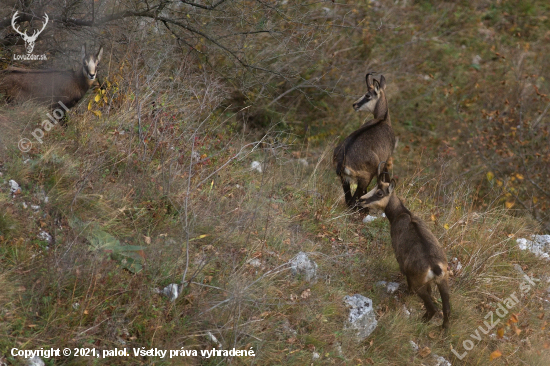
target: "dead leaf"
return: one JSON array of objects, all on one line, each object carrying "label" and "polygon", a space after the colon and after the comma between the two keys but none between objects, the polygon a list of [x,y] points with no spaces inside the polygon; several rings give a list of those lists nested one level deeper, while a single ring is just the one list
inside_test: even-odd
[{"label": "dead leaf", "polygon": [[492,361],[494,359],[498,358],[502,356],[502,353],[498,350],[493,351],[490,355],[490,361]]},{"label": "dead leaf", "polygon": [[309,289],[307,289],[302,292],[301,297],[303,299],[307,299],[311,294],[311,290]]},{"label": "dead leaf", "polygon": [[144,236],[144,241],[145,239],[146,244],[151,244],[151,238],[147,236]]},{"label": "dead leaf", "polygon": [[374,362],[371,358],[368,358],[364,360],[369,364],[372,365],[376,364]]},{"label": "dead leaf", "polygon": [[538,316],[538,317],[541,321],[543,319],[545,314],[544,313],[540,313]]},{"label": "dead leaf", "polygon": [[518,322],[518,318],[516,314],[511,314],[509,321],[513,323],[517,323]]},{"label": "dead leaf", "polygon": [[522,330],[518,328],[514,325],[512,325],[512,330],[517,334],[515,335],[519,335],[522,331]]},{"label": "dead leaf", "polygon": [[291,301],[295,301],[298,297],[297,295],[293,294],[292,295],[291,293],[290,298]]},{"label": "dead leaf", "polygon": [[428,333],[429,338],[434,339],[437,337],[436,332],[432,332],[434,331]]},{"label": "dead leaf", "polygon": [[499,328],[497,331],[497,338],[502,339],[504,335],[504,328]]},{"label": "dead leaf", "polygon": [[431,349],[429,347],[425,347],[418,351],[418,353],[419,355],[424,358],[431,354]]},{"label": "dead leaf", "polygon": [[143,250],[139,250],[136,252],[141,258],[146,259],[145,252]]}]

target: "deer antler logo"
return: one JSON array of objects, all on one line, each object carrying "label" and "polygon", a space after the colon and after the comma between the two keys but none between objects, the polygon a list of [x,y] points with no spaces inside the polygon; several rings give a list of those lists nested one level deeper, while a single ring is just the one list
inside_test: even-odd
[{"label": "deer antler logo", "polygon": [[45,28],[48,22],[49,18],[47,14],[44,15],[44,17],[45,21],[41,30],[40,31],[34,30],[33,35],[29,37],[26,33],[26,31],[23,33],[16,27],[15,22],[17,18],[18,12],[19,11],[16,11],[12,18],[12,27],[16,32],[22,36],[25,42],[26,46],[26,50],[28,54],[32,53],[33,50],[35,45],[35,42],[38,36]]}]

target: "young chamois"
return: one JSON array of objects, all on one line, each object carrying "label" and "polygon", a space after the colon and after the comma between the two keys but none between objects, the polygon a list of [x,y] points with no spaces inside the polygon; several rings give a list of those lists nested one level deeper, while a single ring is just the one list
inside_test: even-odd
[{"label": "young chamois", "polygon": [[68,108],[73,107],[85,94],[94,82],[97,74],[97,66],[101,59],[103,51],[103,47],[100,48],[97,54],[87,54],[85,44],[82,47],[82,65],[77,71],[43,70],[32,70],[12,67],[5,70],[0,73],[0,93],[4,95],[8,102],[20,102],[28,100],[33,100],[39,103],[52,106],[56,104],[60,101]]},{"label": "young chamois", "polygon": [[421,219],[411,213],[396,195],[394,189],[396,184],[394,178],[388,183],[384,178],[388,173],[379,171],[377,186],[361,198],[359,202],[362,207],[383,210],[390,223],[392,244],[401,271],[406,277],[410,293],[414,292],[423,300],[426,310],[422,320],[428,322],[437,311],[431,297],[432,282],[436,284],[441,295],[443,311],[443,329],[447,330],[449,326],[450,306],[447,261],[445,252],[439,244],[436,238]]},{"label": "young chamois", "polygon": [[[357,111],[365,110],[372,113],[374,117],[348,136],[344,141],[335,148],[333,156],[333,163],[336,169],[336,173],[340,178],[344,192],[346,204],[351,207],[355,207],[358,199],[367,192],[368,185],[375,176],[380,162],[389,160],[393,152],[396,140],[391,124],[385,90],[386,84],[384,76],[380,76],[380,81],[375,80],[370,72],[366,74],[367,93],[353,104],[353,108]],[[351,181],[357,181],[357,187],[352,197],[350,187]]]}]

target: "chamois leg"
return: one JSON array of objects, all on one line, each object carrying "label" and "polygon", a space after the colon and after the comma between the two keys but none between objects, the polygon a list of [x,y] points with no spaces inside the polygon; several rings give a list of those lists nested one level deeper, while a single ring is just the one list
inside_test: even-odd
[{"label": "chamois leg", "polygon": [[365,212],[369,212],[367,208],[362,209],[362,208],[358,203],[360,198],[368,192],[367,189],[369,184],[372,179],[366,179],[358,178],[357,181],[357,187],[354,193],[352,200],[352,204],[357,210],[361,210]]},{"label": "chamois leg", "polygon": [[425,322],[427,322],[433,317],[437,310],[433,302],[430,294],[427,287],[428,285],[427,283],[416,290],[417,295],[423,300],[426,309],[426,313],[424,315],[422,319]]},{"label": "chamois leg", "polygon": [[341,181],[342,185],[344,191],[346,204],[350,207],[351,207],[353,203],[352,202],[353,199],[351,194],[350,183],[345,178],[341,177]]},{"label": "chamois leg", "polygon": [[450,308],[450,304],[449,287],[448,283],[446,279],[440,281],[437,285],[442,300],[443,316],[443,321],[442,327],[445,331],[449,328]]}]

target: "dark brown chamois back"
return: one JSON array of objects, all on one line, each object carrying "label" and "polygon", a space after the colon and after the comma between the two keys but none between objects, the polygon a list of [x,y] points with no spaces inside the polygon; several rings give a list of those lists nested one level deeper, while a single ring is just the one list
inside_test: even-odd
[{"label": "dark brown chamois back", "polygon": [[[375,176],[380,162],[389,160],[395,146],[395,136],[391,124],[388,105],[385,92],[386,83],[383,74],[380,78],[380,82],[374,79],[369,72],[366,76],[367,93],[352,105],[356,111],[365,110],[371,112],[374,117],[348,136],[344,141],[335,148],[333,156],[333,162],[337,174],[341,180],[347,205],[354,206],[359,198],[366,193],[367,187]],[[350,187],[351,181],[357,181],[357,189],[352,197]]]},{"label": "dark brown chamois back", "polygon": [[0,73],[0,92],[6,98],[8,102],[22,102],[30,100],[34,101],[38,103],[52,106],[56,104],[60,101],[69,108],[73,107],[85,94],[94,82],[97,74],[97,66],[102,56],[103,48],[101,47],[97,54],[87,54],[84,45],[82,48],[82,66],[76,71],[54,70],[31,70],[19,68],[8,68]]},{"label": "dark brown chamois back", "polygon": [[376,187],[360,199],[361,206],[373,209],[382,209],[390,222],[392,246],[401,271],[406,277],[410,292],[416,292],[423,301],[427,311],[422,319],[429,322],[437,310],[431,299],[431,286],[433,282],[437,285],[442,299],[444,320],[442,326],[445,330],[449,327],[450,307],[447,261],[445,253],[437,239],[422,220],[410,212],[394,193],[395,181],[388,183],[384,181],[381,174]]}]

